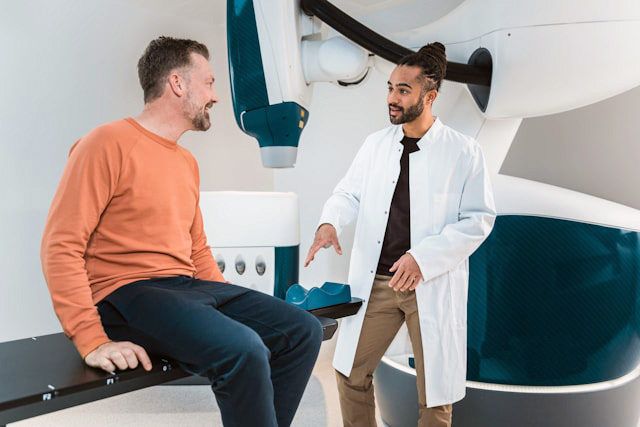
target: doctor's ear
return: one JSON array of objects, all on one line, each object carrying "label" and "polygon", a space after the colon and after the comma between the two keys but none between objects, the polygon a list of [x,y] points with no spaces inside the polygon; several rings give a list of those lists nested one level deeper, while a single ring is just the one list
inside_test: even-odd
[{"label": "doctor's ear", "polygon": [[438,95],[438,94],[437,90],[429,90],[425,96],[427,100],[428,103],[431,104],[434,102]]}]

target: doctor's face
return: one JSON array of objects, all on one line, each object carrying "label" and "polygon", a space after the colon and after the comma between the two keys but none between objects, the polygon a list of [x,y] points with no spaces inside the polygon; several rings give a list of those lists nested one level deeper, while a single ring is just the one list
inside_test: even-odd
[{"label": "doctor's face", "polygon": [[392,124],[401,124],[411,122],[415,120],[425,112],[425,97],[426,93],[423,81],[420,78],[421,68],[414,66],[397,66],[392,73],[388,82],[388,93],[387,100],[389,111],[389,117]]}]

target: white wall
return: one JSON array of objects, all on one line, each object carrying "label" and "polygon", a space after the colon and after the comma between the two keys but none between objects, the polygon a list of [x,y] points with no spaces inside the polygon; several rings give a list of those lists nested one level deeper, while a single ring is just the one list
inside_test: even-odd
[{"label": "white wall", "polygon": [[586,107],[550,116],[524,120],[516,136],[501,170],[503,174],[518,176],[579,191],[640,209],[640,123],[638,113],[640,109],[640,86],[620,95]]},{"label": "white wall", "polygon": [[226,1],[120,0],[101,1],[97,0],[28,0],[3,2],[0,19],[0,206],[0,341],[60,331],[40,269],[39,246],[46,215],[72,143],[98,124],[137,114],[142,108],[142,93],[137,80],[136,63],[148,42],[159,35],[194,38],[208,45],[221,103],[212,110],[212,129],[205,133],[186,134],[181,141],[199,159],[203,190],[273,190],[273,172],[261,167],[256,143],[237,129],[232,115],[226,55]]}]

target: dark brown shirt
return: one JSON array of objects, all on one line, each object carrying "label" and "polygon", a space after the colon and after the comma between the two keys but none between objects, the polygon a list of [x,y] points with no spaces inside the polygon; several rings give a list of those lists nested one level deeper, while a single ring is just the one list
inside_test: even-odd
[{"label": "dark brown shirt", "polygon": [[392,276],[394,274],[388,271],[396,261],[410,249],[411,242],[410,229],[410,207],[409,184],[409,155],[414,152],[419,151],[418,142],[421,138],[410,138],[405,136],[401,141],[404,147],[402,155],[400,159],[400,173],[396,183],[396,186],[389,211],[388,221],[377,269],[377,274]]}]

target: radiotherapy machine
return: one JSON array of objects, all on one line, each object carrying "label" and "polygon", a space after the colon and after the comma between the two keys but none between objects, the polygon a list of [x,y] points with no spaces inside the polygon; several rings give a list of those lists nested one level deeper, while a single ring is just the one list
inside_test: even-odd
[{"label": "radiotherapy machine", "polygon": [[[341,87],[355,87],[376,71],[388,75],[397,59],[429,42],[439,41],[445,44],[449,61],[447,80],[437,102],[437,114],[451,127],[476,138],[482,144],[492,177],[498,214],[493,233],[471,258],[468,308],[467,397],[455,406],[455,426],[637,426],[640,408],[640,212],[608,201],[553,186],[498,173],[523,118],[557,113],[594,103],[640,85],[640,3],[636,0],[539,1],[467,0],[335,1],[336,5],[352,3],[376,13],[378,27],[367,28],[329,2],[320,0],[227,0],[229,61],[235,115],[239,127],[258,140],[265,167],[292,167],[298,150],[304,150],[303,129],[317,112],[310,108],[314,82],[332,82]],[[412,352],[406,333],[399,333],[376,372],[376,392],[383,420],[392,427],[416,424],[415,371],[408,364]]]}]

